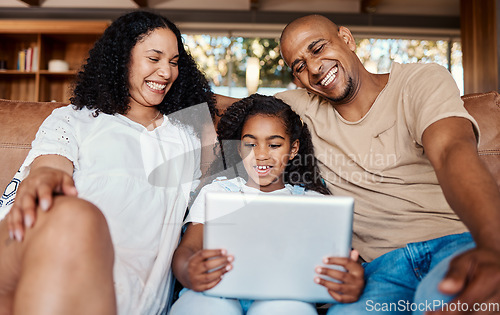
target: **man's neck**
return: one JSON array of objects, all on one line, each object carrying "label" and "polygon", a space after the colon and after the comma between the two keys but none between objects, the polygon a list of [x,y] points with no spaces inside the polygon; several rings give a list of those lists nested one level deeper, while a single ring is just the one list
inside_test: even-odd
[{"label": "man's neck", "polygon": [[389,78],[389,74],[372,74],[370,73],[363,77],[357,95],[349,102],[341,104],[330,102],[336,110],[345,120],[353,122],[358,121],[366,115],[374,103],[378,96],[387,84]]}]

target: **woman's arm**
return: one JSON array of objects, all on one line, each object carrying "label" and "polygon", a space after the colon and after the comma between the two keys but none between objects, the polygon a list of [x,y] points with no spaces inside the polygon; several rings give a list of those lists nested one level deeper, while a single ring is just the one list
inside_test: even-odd
[{"label": "woman's arm", "polygon": [[225,273],[232,269],[231,263],[233,260],[232,256],[228,256],[225,250],[216,249],[212,250],[203,250],[203,224],[189,224],[185,233],[178,247],[174,253],[172,265],[172,269],[175,276],[183,286],[198,292],[207,290],[213,287],[219,283]]},{"label": "woman's arm", "polygon": [[73,165],[71,161],[65,157],[58,155],[43,155],[36,158],[31,165],[29,175],[22,181],[16,194],[15,201],[7,217],[7,221],[11,237],[19,241],[23,240],[25,228],[30,228],[35,223],[36,215],[36,210],[38,206],[45,211],[51,207],[54,194],[62,194],[76,196],[77,192],[72,178],[73,170]]}]

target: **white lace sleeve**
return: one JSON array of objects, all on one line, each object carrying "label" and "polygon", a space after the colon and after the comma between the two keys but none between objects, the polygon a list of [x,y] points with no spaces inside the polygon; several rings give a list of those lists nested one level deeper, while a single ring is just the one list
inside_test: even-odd
[{"label": "white lace sleeve", "polygon": [[29,168],[35,158],[42,155],[50,155],[52,154],[64,156],[71,161],[76,169],[79,169],[78,160],[78,145],[77,136],[75,130],[76,116],[80,111],[75,110],[71,105],[56,109],[47,117],[40,127],[32,144],[32,147],[20,170],[19,178],[24,179],[29,172]]},{"label": "white lace sleeve", "polygon": [[68,158],[73,164],[75,168],[78,168],[78,143],[75,128],[75,118],[80,112],[73,109],[71,105],[66,107],[55,109],[45,120],[40,127],[32,144],[32,147],[21,167],[15,175],[13,179],[7,186],[0,199],[0,221],[4,218],[9,211],[15,199],[18,187],[21,182],[28,174],[32,163],[35,158],[42,155],[56,154]]}]

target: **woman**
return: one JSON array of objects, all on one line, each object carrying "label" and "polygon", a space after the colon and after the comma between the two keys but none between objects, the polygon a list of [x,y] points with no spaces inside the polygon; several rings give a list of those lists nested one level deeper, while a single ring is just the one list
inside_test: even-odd
[{"label": "woman", "polygon": [[185,50],[178,28],[164,17],[151,13],[138,11],[124,15],[112,23],[95,45],[78,77],[71,105],[55,110],[41,126],[26,160],[17,176],[22,180],[16,199],[6,219],[0,222],[0,238],[14,240],[0,243],[0,314],[157,314],[165,308],[170,296],[171,283],[170,268],[171,258],[179,239],[180,231],[191,189],[196,187],[200,174],[200,120],[190,121],[182,118],[190,115],[177,115],[172,119],[166,115],[181,111],[189,111],[195,105],[206,102],[210,119],[214,117],[214,98],[205,79],[192,58]]}]

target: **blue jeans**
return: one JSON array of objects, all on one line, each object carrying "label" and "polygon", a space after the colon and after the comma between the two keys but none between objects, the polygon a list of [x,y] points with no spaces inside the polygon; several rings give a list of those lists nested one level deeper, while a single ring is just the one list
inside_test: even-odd
[{"label": "blue jeans", "polygon": [[358,302],[347,304],[334,304],[328,311],[327,315],[342,314],[366,314],[371,312],[375,313],[392,314],[422,314],[432,306],[436,311],[442,303],[451,301],[453,297],[444,295],[438,291],[438,285],[446,273],[449,263],[453,257],[476,246],[469,232],[461,234],[450,235],[427,241],[407,244],[404,248],[396,249],[381,256],[369,263],[364,263],[366,286]]},{"label": "blue jeans", "polygon": [[258,301],[223,298],[208,296],[198,292],[185,289],[181,291],[179,299],[174,303],[168,315],[191,315],[195,314],[202,315],[267,315],[271,314],[276,315],[318,315],[314,304],[299,301],[289,300],[278,300]]}]

